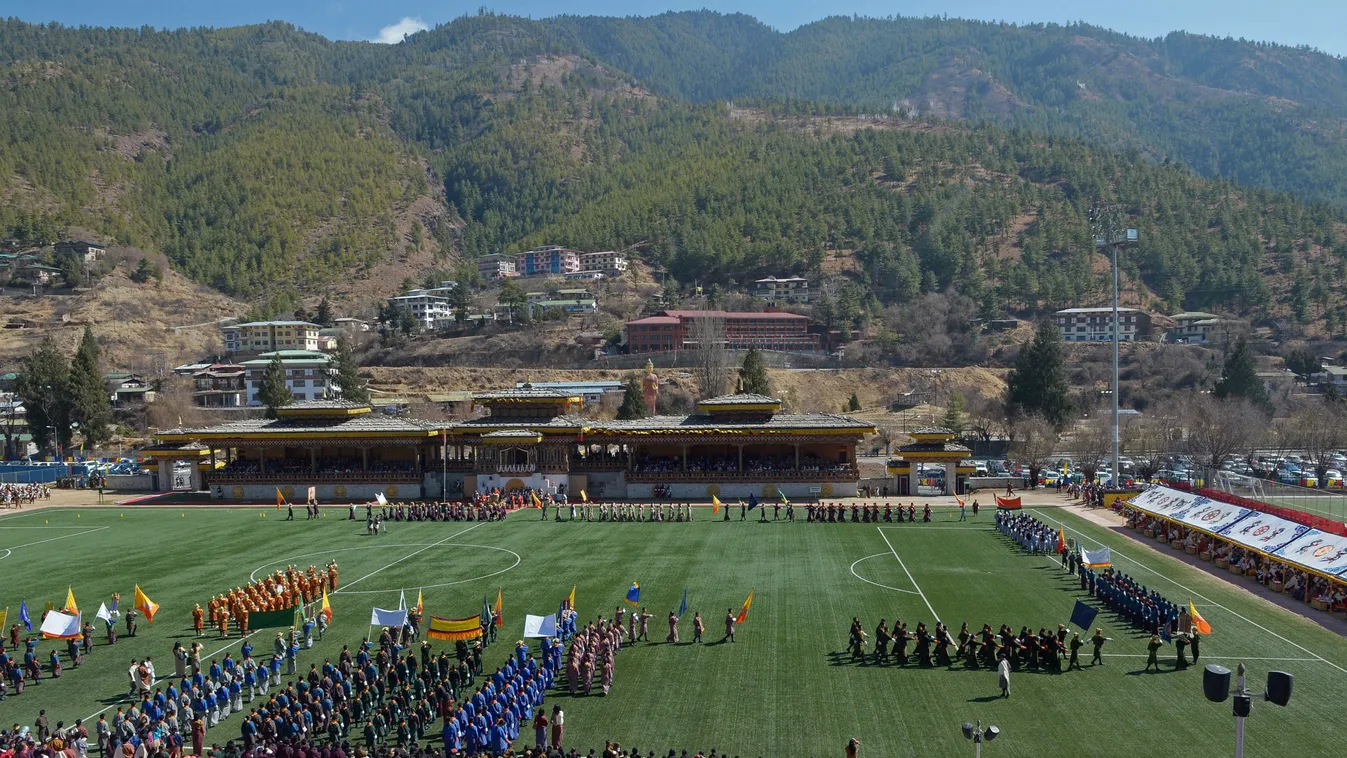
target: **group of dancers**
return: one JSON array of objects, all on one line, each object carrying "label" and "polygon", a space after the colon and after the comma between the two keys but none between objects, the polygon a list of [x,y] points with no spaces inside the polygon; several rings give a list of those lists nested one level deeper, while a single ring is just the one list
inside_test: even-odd
[{"label": "group of dancers", "polygon": [[616,522],[689,522],[693,520],[693,509],[690,503],[605,503],[575,502],[553,504],[542,500],[536,507],[540,513],[540,520],[548,521],[550,505],[555,521]]},{"label": "group of dancers", "polygon": [[[971,631],[965,621],[957,635],[952,636],[947,626],[938,621],[932,632],[923,621],[918,623],[915,630],[909,630],[905,622],[897,620],[891,629],[883,618],[875,629],[872,657],[867,659],[865,644],[868,636],[859,617],[854,617],[849,630],[849,646],[852,662],[870,660],[875,665],[916,663],[922,667],[951,666],[961,660],[966,668],[997,667],[1003,658],[1014,671],[1023,668],[1033,671],[1063,671],[1063,657],[1068,659],[1065,670],[1080,669],[1079,651],[1086,643],[1074,632],[1059,624],[1054,633],[1044,626],[1036,632],[1026,625],[1017,634],[1005,623],[996,631],[987,623],[977,632]],[[1097,629],[1088,641],[1093,647],[1092,664],[1102,664],[1102,648],[1110,639]]]}]

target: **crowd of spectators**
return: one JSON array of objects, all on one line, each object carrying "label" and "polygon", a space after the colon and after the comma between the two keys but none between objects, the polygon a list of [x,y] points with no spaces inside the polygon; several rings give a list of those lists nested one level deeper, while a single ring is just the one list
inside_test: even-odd
[{"label": "crowd of spectators", "polygon": [[797,468],[794,454],[763,454],[746,452],[743,456],[741,469],[739,456],[689,456],[685,463],[682,458],[663,456],[648,456],[635,459],[631,469],[637,473],[708,472],[712,473],[729,472],[776,472],[843,473],[851,470],[851,464],[827,460],[812,454],[802,454]]}]

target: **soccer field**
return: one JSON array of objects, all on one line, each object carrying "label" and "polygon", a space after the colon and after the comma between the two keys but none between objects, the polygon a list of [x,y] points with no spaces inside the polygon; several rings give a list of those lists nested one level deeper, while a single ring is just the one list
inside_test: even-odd
[{"label": "soccer field", "polygon": [[[483,596],[503,589],[505,630],[483,659],[488,671],[500,663],[521,633],[524,613],[551,614],[574,584],[581,619],[611,615],[635,580],[651,613],[650,643],[622,649],[609,697],[548,694],[567,711],[567,745],[589,750],[610,739],[645,750],[708,749],[743,756],[839,756],[848,737],[860,737],[864,756],[971,755],[958,724],[979,718],[1004,732],[986,751],[989,756],[1223,754],[1234,752],[1230,706],[1207,703],[1201,694],[1201,667],[1174,672],[1172,647],[1162,651],[1163,673],[1142,674],[1147,637],[1105,611],[1097,621],[1113,639],[1105,666],[1064,674],[1015,673],[1012,698],[1001,700],[994,671],[850,664],[844,650],[850,617],[859,615],[870,633],[881,618],[917,621],[1043,627],[1064,623],[1082,592],[1055,560],[1026,555],[994,529],[989,511],[962,525],[941,514],[933,524],[821,524],[711,520],[708,508],[692,523],[541,523],[530,509],[502,523],[394,523],[386,534],[371,538],[338,507],[320,522],[284,521],[271,509],[179,509],[106,506],[0,516],[0,603],[13,623],[24,600],[36,619],[47,600],[62,606],[69,585],[87,617],[115,591],[127,602],[136,582],[162,607],[156,622],[110,650],[99,642],[84,666],[0,703],[0,725],[31,724],[39,708],[66,722],[118,706],[130,659],[153,655],[160,675],[172,673],[172,641],[191,638],[190,609],[213,594],[280,567],[338,560],[342,587],[331,599],[336,618],[324,641],[300,655],[301,671],[365,637],[371,606],[395,607],[403,590],[411,604],[422,587],[427,615],[464,616],[478,612]],[[1248,663],[1253,687],[1260,690],[1268,669],[1295,674],[1295,694],[1287,709],[1258,701],[1246,728],[1250,755],[1329,755],[1342,744],[1335,730],[1347,690],[1347,640],[1222,581],[1056,507],[1030,511],[1087,543],[1113,546],[1114,565],[1180,603],[1193,600],[1215,630],[1202,644],[1203,662]],[[692,609],[702,612],[712,644],[721,638],[726,608],[738,609],[751,588],[756,598],[735,644],[691,645],[691,618],[682,621],[683,645],[664,645],[667,612],[676,609],[686,587]],[[208,734],[209,743],[236,737],[240,719],[232,717]],[[207,636],[217,659],[239,643]],[[271,632],[254,644],[266,651]]]}]

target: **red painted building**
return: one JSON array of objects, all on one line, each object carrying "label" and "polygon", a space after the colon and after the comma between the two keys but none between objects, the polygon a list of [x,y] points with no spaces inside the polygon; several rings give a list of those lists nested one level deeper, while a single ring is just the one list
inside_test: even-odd
[{"label": "red painted building", "polygon": [[819,336],[808,331],[808,318],[802,315],[782,312],[745,312],[665,310],[648,317],[628,322],[626,326],[628,351],[633,353],[670,351],[696,348],[699,321],[711,321],[714,333],[723,334],[721,338],[729,349],[742,350],[752,348],[783,351],[812,352],[820,350]]}]

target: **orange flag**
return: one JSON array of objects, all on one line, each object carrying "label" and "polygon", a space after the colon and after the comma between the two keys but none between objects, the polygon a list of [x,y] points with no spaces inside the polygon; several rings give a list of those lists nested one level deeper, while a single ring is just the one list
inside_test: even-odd
[{"label": "orange flag", "polygon": [[159,609],[159,605],[155,603],[136,585],[134,591],[134,607],[143,614],[147,622],[152,623],[155,615]]},{"label": "orange flag", "polygon": [[1212,629],[1210,625],[1197,611],[1190,599],[1190,615],[1197,632],[1204,635],[1212,635]]},{"label": "orange flag", "polygon": [[498,597],[494,609],[496,618],[495,621],[496,628],[503,628],[503,590],[498,588]]},{"label": "orange flag", "polygon": [[713,495],[712,494],[713,514],[717,514],[722,506],[722,504],[719,500],[717,496]]},{"label": "orange flag", "polygon": [[745,622],[753,599],[755,590],[751,590],[748,596],[742,605],[741,610],[736,620],[736,624],[743,623]]}]

